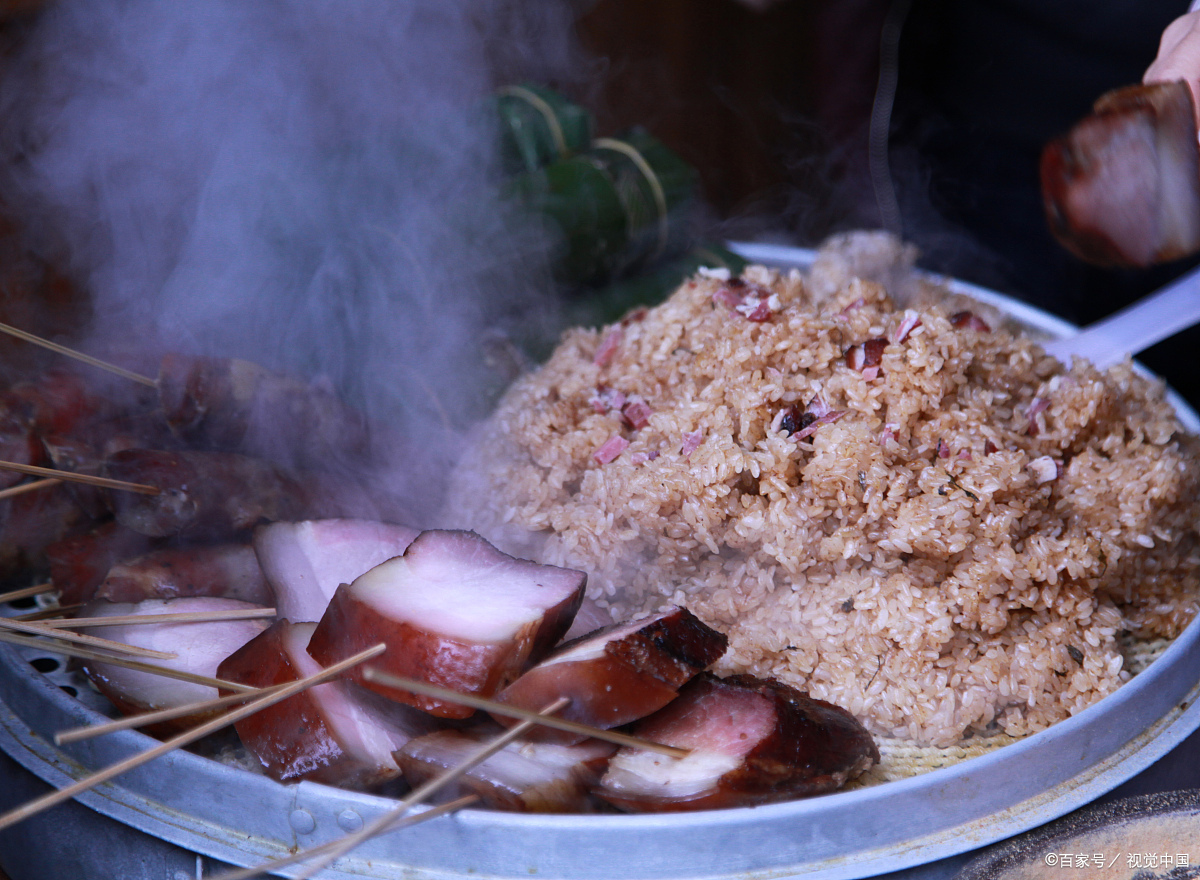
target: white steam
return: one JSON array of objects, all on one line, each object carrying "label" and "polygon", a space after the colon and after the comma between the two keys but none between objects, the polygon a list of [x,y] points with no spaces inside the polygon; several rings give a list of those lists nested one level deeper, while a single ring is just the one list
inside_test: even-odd
[{"label": "white steam", "polygon": [[[568,3],[483,3],[466,0],[205,0],[201,2],[59,0],[32,24],[0,81],[0,145],[6,178],[0,184],[22,221],[93,296],[96,338],[248,358],[271,367],[327,376],[354,399],[411,421],[468,404],[481,330],[534,307],[545,284],[544,245],[495,194],[494,133],[481,105],[503,78],[527,75],[569,77],[571,16]],[[513,46],[514,36],[537,44]]]}]

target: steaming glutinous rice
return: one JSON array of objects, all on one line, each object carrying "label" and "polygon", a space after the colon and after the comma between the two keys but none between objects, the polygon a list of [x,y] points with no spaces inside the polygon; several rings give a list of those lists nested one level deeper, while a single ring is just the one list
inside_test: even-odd
[{"label": "steaming glutinous rice", "polygon": [[1195,614],[1200,586],[1200,443],[1182,429],[1160,383],[1137,374],[1128,362],[1102,373],[1080,362],[1067,369],[997,312],[897,269],[895,242],[860,235],[822,252],[808,275],[751,267],[737,280],[706,271],[683,284],[666,302],[605,328],[569,330],[545,366],[512,385],[455,474],[451,518],[515,552],[589,573],[589,594],[620,618],[680,603],[731,638],[720,669],[772,676],[846,708],[879,734],[923,745],[948,746],[974,735],[1032,733],[1087,707],[1129,678],[1121,637],[1172,639]]}]

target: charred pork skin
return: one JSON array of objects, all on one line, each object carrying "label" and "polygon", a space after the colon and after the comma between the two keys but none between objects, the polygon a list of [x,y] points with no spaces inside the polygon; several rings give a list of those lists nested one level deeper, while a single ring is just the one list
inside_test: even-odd
[{"label": "charred pork skin", "polygon": [[1096,102],[1093,113],[1076,124],[1070,132],[1046,145],[1041,160],[1041,183],[1048,224],[1062,245],[1082,259],[1102,266],[1143,267],[1180,258],[1200,250],[1200,155],[1192,96],[1185,82],[1172,82],[1130,86],[1106,94]]},{"label": "charred pork skin", "polygon": [[[609,626],[592,635],[568,643],[524,674],[495,697],[498,701],[533,711],[561,696],[570,698],[570,704],[558,713],[559,717],[602,729],[610,729],[650,715],[674,699],[680,687],[721,657],[729,643],[725,636],[705,625],[685,608],[675,607],[633,622]],[[530,730],[527,739],[569,744],[582,741],[584,736],[543,727]],[[515,719],[496,717],[501,723],[516,724]]]},{"label": "charred pork skin", "polygon": [[634,726],[635,736],[692,751],[685,757],[673,758],[641,749],[624,747],[614,756],[595,794],[617,807],[635,812],[696,810],[748,806],[833,791],[879,762],[879,752],[870,734],[846,710],[808,696],[777,681],[739,675],[722,680],[705,673],[688,684],[670,705]]},{"label": "charred pork skin", "polygon": [[[586,577],[584,573],[509,557],[472,532],[431,530],[422,532],[400,556],[378,565],[349,584],[338,588],[312,638],[310,654],[326,667],[382,641],[389,647],[373,664],[382,670],[461,692],[490,698],[548,651],[568,628],[582,600]],[[473,710],[448,701],[399,691],[375,682],[366,682],[367,687],[441,717],[466,718]]]}]

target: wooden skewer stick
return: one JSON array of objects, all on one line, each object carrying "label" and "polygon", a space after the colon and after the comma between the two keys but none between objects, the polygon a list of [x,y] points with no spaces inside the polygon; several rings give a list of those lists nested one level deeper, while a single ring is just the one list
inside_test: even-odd
[{"label": "wooden skewer stick", "polygon": [[0,500],[6,499],[44,488],[49,488],[61,484],[62,480],[57,478],[46,478],[27,483],[23,483],[0,491]]},{"label": "wooden skewer stick", "polygon": [[500,750],[534,726],[546,720],[571,702],[568,698],[560,697],[539,712],[531,712],[532,718],[521,722],[509,730],[480,746],[455,767],[431,779],[415,789],[394,807],[343,840],[295,875],[296,880],[305,880],[363,842],[376,835],[384,832],[416,805],[463,775],[469,770]]},{"label": "wooden skewer stick", "polygon": [[151,387],[157,387],[156,380],[128,370],[59,344],[0,322],[0,331],[15,337],[115,374]]},{"label": "wooden skewer stick", "polygon": [[0,604],[14,601],[42,594],[53,591],[56,587],[52,582],[48,582],[3,593],[0,593]]},{"label": "wooden skewer stick", "polygon": [[47,621],[46,625],[51,625],[49,621],[59,618],[63,618],[67,615],[83,609],[85,605],[80,603],[63,606],[58,605],[41,609],[37,611],[15,616],[10,619],[22,622],[39,621]]},{"label": "wooden skewer stick", "polygon": [[150,495],[159,495],[161,490],[154,486],[77,473],[6,461],[0,461],[0,469],[10,470],[35,476],[52,477],[59,480],[80,483],[102,487],[135,492]]},{"label": "wooden skewer stick", "polygon": [[126,716],[109,722],[69,729],[55,734],[54,741],[57,746],[94,738],[108,733],[126,729],[142,727],[193,714],[206,713],[274,692],[285,687],[287,683],[259,688],[210,700],[200,701],[181,706]]},{"label": "wooden skewer stick", "polygon": [[135,615],[115,615],[103,617],[87,617],[67,619],[43,620],[39,625],[49,628],[60,629],[166,623],[197,623],[270,618],[276,617],[276,608],[253,608],[251,609],[231,609],[223,610]]},{"label": "wooden skewer stick", "polygon": [[90,775],[71,785],[35,799],[0,816],[0,830],[10,827],[37,813],[63,802],[88,789],[137,767],[173,750],[190,743],[312,686],[339,676],[347,670],[383,652],[387,645],[380,643],[320,672],[291,683],[273,693],[255,698],[244,705],[165,741],[157,746]]},{"label": "wooden skewer stick", "polygon": [[36,635],[101,649],[127,655],[164,660],[174,659],[179,655],[135,646],[94,636],[59,631],[51,628],[44,622],[23,622],[7,618],[0,618],[0,629],[8,629],[32,635]]},{"label": "wooden skewer stick", "polygon": [[[280,868],[323,855],[342,845],[344,839],[337,839],[270,862],[257,867],[235,870],[217,875],[213,875],[207,880],[246,880],[260,876],[269,870]],[[391,831],[421,823],[474,804],[481,799],[476,795],[469,794],[419,813],[404,816],[397,820],[386,830]]]},{"label": "wooden skewer stick", "polygon": [[544,726],[599,739],[621,745],[652,751],[672,757],[680,758],[690,754],[689,750],[653,742],[614,731],[602,729],[555,717],[543,717],[539,713],[476,696],[464,694],[420,681],[385,673],[373,667],[365,667],[362,672],[364,678],[393,688],[436,697],[496,714],[528,720],[535,719]]},{"label": "wooden skewer stick", "polygon": [[74,645],[66,642],[52,643],[39,638],[28,637],[0,629],[0,641],[25,647],[29,647],[78,658],[98,661],[137,671],[210,687],[242,692],[251,692],[259,689],[251,686],[142,662]]}]

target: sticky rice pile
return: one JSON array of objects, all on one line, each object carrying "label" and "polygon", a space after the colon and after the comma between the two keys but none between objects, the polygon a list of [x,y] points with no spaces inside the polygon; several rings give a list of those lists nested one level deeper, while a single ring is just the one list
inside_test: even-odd
[{"label": "sticky rice pile", "polygon": [[707,271],[686,282],[664,303],[604,328],[570,330],[546,364],[513,384],[454,475],[448,524],[475,529],[509,551],[588,572],[590,594],[620,619],[672,603],[685,605],[732,640],[719,671],[773,676],[854,712],[875,733],[920,745],[950,746],[970,737],[1027,735],[1078,712],[1130,677],[1120,642],[1174,638],[1196,613],[1200,585],[1200,444],[1182,429],[1158,382],[1140,377],[1127,363],[1102,373],[1083,363],[1067,369],[993,309],[919,280],[906,270],[911,256],[893,240],[858,235],[826,248],[807,274],[751,267],[738,280]]}]

